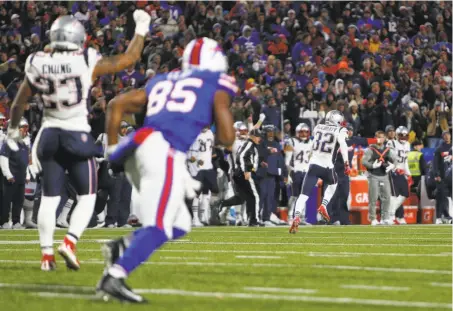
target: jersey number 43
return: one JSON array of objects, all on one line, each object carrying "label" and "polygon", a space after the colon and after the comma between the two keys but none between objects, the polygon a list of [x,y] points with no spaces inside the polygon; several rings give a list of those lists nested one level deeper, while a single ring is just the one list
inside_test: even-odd
[{"label": "jersey number 43", "polygon": [[194,107],[197,100],[197,94],[192,90],[187,88],[193,88],[200,89],[203,84],[203,80],[196,78],[188,78],[178,81],[170,81],[168,80],[157,82],[151,90],[148,96],[147,116],[157,115],[161,110],[165,108],[170,112],[189,113]]}]

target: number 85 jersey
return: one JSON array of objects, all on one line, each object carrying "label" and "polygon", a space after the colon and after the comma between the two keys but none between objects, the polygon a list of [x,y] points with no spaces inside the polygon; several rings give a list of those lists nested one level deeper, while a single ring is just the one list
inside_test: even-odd
[{"label": "number 85 jersey", "polygon": [[312,153],[309,164],[315,164],[322,167],[329,168],[333,168],[338,154],[338,149],[342,144],[345,148],[344,147],[347,156],[347,150],[346,140],[348,136],[348,132],[346,128],[342,127],[323,124],[320,124],[315,127],[313,134]]},{"label": "number 85 jersey", "polygon": [[25,66],[25,74],[32,91],[40,95],[44,106],[43,122],[43,126],[47,126],[58,127],[67,130],[88,132],[91,130],[88,120],[88,112],[87,101],[92,84],[92,77],[93,71],[97,63],[102,57],[94,48],[89,48],[84,50],[78,51],[56,52],[52,53],[38,52],[31,54],[27,59]]},{"label": "number 85 jersey", "polygon": [[234,78],[222,73],[203,70],[187,70],[185,71],[173,72],[156,76],[146,84],[145,88],[148,99],[146,114],[144,121],[144,127],[148,127],[160,132],[173,148],[179,151],[187,152],[202,129],[206,126],[212,124],[212,115],[214,103],[214,96],[217,91],[224,91],[233,96],[238,90]]}]

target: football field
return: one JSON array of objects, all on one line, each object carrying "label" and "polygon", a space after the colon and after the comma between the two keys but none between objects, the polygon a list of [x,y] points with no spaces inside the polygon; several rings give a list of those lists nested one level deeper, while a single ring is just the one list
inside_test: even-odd
[{"label": "football field", "polygon": [[[40,271],[40,253],[37,230],[0,230],[0,309],[5,310],[56,310],[60,311],[79,310],[194,310],[198,311],[211,310],[375,310],[452,310],[452,226],[412,225],[387,227],[355,226],[324,226],[302,227],[297,235],[290,235],[287,228],[208,227],[196,229],[182,240],[170,243],[154,254],[148,262],[132,274],[128,282],[131,287],[148,298],[148,305],[123,305],[117,302],[103,302],[94,295],[94,289],[102,273],[104,262],[99,248],[106,240],[125,234],[131,230],[111,229],[89,229],[78,245],[78,254],[82,264],[78,272],[68,271],[58,256],[58,271],[46,273]],[[57,230],[56,241],[61,242],[65,231]]]}]

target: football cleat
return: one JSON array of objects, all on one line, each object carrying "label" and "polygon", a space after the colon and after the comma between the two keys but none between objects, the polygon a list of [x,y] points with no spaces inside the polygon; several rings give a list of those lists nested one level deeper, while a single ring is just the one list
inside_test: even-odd
[{"label": "football cleat", "polygon": [[133,292],[130,287],[126,284],[124,279],[116,278],[107,273],[108,274],[104,274],[102,278],[98,284],[97,290],[97,294],[102,297],[104,301],[108,301],[110,297],[112,297],[122,302],[139,303],[145,303],[148,301],[141,296]]},{"label": "football cleat", "polygon": [[126,247],[125,242],[123,237],[120,238],[115,240],[113,240],[103,245],[101,249],[103,255],[106,268],[108,268],[112,266],[123,254]]},{"label": "football cleat", "polygon": [[80,263],[77,258],[75,252],[76,254],[76,248],[74,244],[70,240],[65,237],[63,242],[58,248],[58,253],[62,256],[66,263],[66,265],[69,269],[74,270],[79,270],[80,268]]},{"label": "football cleat", "polygon": [[406,218],[397,218],[398,223],[401,225],[406,225],[407,223],[405,219]]},{"label": "football cleat", "polygon": [[322,217],[326,222],[330,222],[330,216],[328,214],[326,207],[324,205],[320,205],[318,209],[317,210],[317,211]]},{"label": "football cleat", "polygon": [[52,271],[56,269],[56,265],[55,256],[53,255],[48,255],[46,254],[42,256],[41,263],[41,270],[44,271]]},{"label": "football cleat", "polygon": [[380,224],[380,222],[376,219],[375,219],[371,221],[371,226],[381,225]]},{"label": "football cleat", "polygon": [[294,234],[298,232],[298,228],[300,223],[300,218],[301,217],[297,216],[293,219],[291,226],[289,230],[289,233]]}]

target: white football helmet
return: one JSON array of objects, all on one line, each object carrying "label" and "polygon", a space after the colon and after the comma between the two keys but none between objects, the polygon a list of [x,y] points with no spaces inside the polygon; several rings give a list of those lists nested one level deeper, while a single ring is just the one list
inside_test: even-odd
[{"label": "white football helmet", "polygon": [[396,134],[399,140],[408,140],[409,130],[404,126],[399,126],[396,130]]},{"label": "white football helmet", "polygon": [[300,123],[296,128],[295,133],[296,131],[296,136],[301,139],[304,140],[308,139],[310,135],[310,127],[305,123]]},{"label": "white football helmet", "polygon": [[86,34],[84,26],[74,17],[66,15],[58,18],[54,21],[50,29],[50,46],[55,49],[68,50],[78,50],[83,48],[86,40]]},{"label": "white football helmet", "polygon": [[327,113],[325,118],[326,122],[327,125],[342,126],[344,125],[344,118],[341,112],[337,110],[332,110]]},{"label": "white football helmet", "polygon": [[184,50],[182,62],[182,70],[198,69],[203,70],[207,70],[217,72],[222,72],[226,73],[228,69],[228,65],[226,56],[224,54],[222,49],[216,41],[209,38],[203,37],[204,38],[195,39],[188,43]]}]

